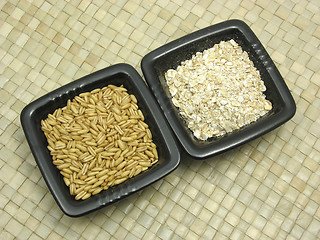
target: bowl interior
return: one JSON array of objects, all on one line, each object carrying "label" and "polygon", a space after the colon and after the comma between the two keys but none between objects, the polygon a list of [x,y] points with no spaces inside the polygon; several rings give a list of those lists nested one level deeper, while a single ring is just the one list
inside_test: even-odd
[{"label": "bowl interior", "polygon": [[[172,138],[166,140],[167,133],[160,121],[161,117],[152,105],[152,103],[156,104],[154,99],[150,99],[151,95],[147,90],[146,85],[135,70],[133,76],[126,71],[122,72],[114,71],[89,75],[81,79],[60,88],[50,93],[39,99],[33,105],[31,104],[28,116],[22,116],[22,124],[26,121],[31,124],[32,132],[33,136],[28,139],[30,146],[33,146],[33,152],[42,174],[59,205],[65,213],[71,216],[79,216],[102,207],[150,184],[172,171],[177,165],[179,161],[179,156],[173,152],[172,147],[174,144]],[[153,142],[157,145],[157,149],[159,157],[158,162],[147,170],[136,176],[116,186],[111,187],[104,191],[85,200],[77,201],[69,193],[69,189],[65,184],[62,176],[57,168],[53,165],[51,156],[47,146],[48,144],[45,136],[41,129],[41,120],[47,118],[47,115],[54,112],[58,108],[66,106],[67,100],[71,100],[76,96],[83,92],[87,92],[97,88],[102,88],[110,84],[118,86],[122,85],[127,89],[129,94],[134,94],[138,101],[138,105],[145,117],[145,122],[148,124],[153,136]],[[27,138],[31,134],[26,134]],[[133,71],[133,67],[130,71]]]},{"label": "bowl interior", "polygon": [[[174,49],[171,49],[164,53],[154,59],[153,67],[161,85],[160,91],[166,96],[167,104],[169,105],[167,114],[172,116],[171,120],[175,122],[175,129],[180,132],[184,139],[190,139],[194,145],[201,148],[229,137],[237,135],[240,132],[252,128],[263,121],[265,121],[268,117],[278,113],[281,109],[283,105],[283,101],[278,90],[275,85],[273,80],[266,68],[264,61],[268,57],[260,54],[248,40],[242,31],[237,28],[229,28],[220,30],[206,36],[191,40],[187,43],[183,43],[178,47]],[[250,59],[256,68],[260,72],[261,78],[265,84],[267,89],[264,93],[267,99],[272,102],[273,106],[272,110],[267,114],[256,121],[237,130],[219,137],[212,137],[205,141],[199,140],[195,138],[191,130],[187,126],[185,122],[181,117],[177,108],[173,105],[168,87],[164,75],[167,70],[171,68],[175,69],[183,61],[189,59],[197,52],[201,52],[212,47],[222,41],[227,41],[233,39],[242,47],[242,49],[248,53]]]}]

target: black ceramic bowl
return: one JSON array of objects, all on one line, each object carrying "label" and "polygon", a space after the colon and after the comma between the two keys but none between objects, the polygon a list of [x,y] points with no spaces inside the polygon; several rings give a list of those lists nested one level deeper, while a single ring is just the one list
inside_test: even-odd
[{"label": "black ceramic bowl", "polygon": [[[296,108],[295,103],[284,81],[272,60],[258,39],[249,27],[243,22],[239,20],[230,20],[203,29],[185,36],[169,43],[147,54],[142,60],[141,67],[146,80],[158,102],[175,134],[179,140],[186,152],[194,158],[201,159],[224,152],[238,146],[262,135],[274,129],[289,120],[295,113]],[[164,75],[167,70],[171,68],[176,68],[183,61],[191,58],[196,52],[200,52],[211,47],[223,40],[225,41],[234,39],[248,54],[255,67],[260,71],[261,77],[267,88],[265,94],[268,100],[272,102],[273,108],[268,114],[251,124],[218,138],[211,138],[206,141],[201,141],[196,139],[193,134],[179,114],[178,110],[172,103],[171,98]]]},{"label": "black ceramic bowl", "polygon": [[[103,207],[143,188],[160,179],[171,172],[178,166],[180,159],[180,155],[172,132],[154,98],[139,74],[130,65],[124,64],[118,64],[91,74],[57,89],[36,100],[25,107],[21,114],[21,122],[28,142],[35,159],[48,186],[58,204],[64,213],[72,217],[80,216]],[[53,165],[51,156],[47,147],[47,141],[45,136],[41,129],[41,120],[46,118],[49,113],[53,113],[55,109],[65,106],[68,99],[72,99],[76,96],[83,92],[87,92],[97,88],[101,88],[110,84],[120,86],[121,84],[128,89],[128,92],[135,95],[138,101],[138,105],[145,117],[145,121],[149,126],[153,136],[153,140],[157,147],[159,158],[158,163],[139,175],[100,193],[85,200],[76,201],[69,193],[69,189],[65,184],[62,177],[57,168]]]}]

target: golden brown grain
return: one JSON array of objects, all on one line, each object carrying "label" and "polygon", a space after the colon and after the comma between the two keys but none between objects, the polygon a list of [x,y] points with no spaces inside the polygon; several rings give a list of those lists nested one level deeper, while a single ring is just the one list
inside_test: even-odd
[{"label": "golden brown grain", "polygon": [[97,188],[90,194],[95,195],[99,193],[104,189],[100,187]]},{"label": "golden brown grain", "polygon": [[121,183],[147,169],[158,161],[158,153],[155,145],[152,141],[152,135],[148,125],[144,121],[144,116],[137,104],[137,99],[134,95],[130,95],[123,86],[109,85],[101,89],[95,89],[90,92],[81,93],[72,100],[68,100],[66,106],[57,109],[45,119],[41,121],[41,128],[47,138],[48,144],[48,149],[52,157],[53,163],[59,169],[65,183],[69,188],[70,194],[75,196],[76,200],[83,200],[99,193],[104,190]]},{"label": "golden brown grain", "polygon": [[[86,195],[86,193],[84,190],[82,191],[75,196],[75,199],[78,200],[79,200]],[[74,195],[73,193],[72,195]]]},{"label": "golden brown grain", "polygon": [[66,185],[69,186],[70,186],[70,179],[66,177],[63,178],[63,179]]},{"label": "golden brown grain", "polygon": [[70,185],[69,191],[70,189],[70,194],[73,195],[75,194],[75,185],[76,184],[72,183]]}]

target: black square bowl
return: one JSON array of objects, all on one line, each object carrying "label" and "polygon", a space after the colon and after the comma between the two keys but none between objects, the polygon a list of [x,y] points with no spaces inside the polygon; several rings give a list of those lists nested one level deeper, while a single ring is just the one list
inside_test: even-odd
[{"label": "black square bowl", "polygon": [[[172,132],[162,113],[160,108],[147,86],[135,69],[129,65],[125,64],[117,64],[84,77],[59,88],[45,95],[26,106],[21,113],[21,122],[29,145],[39,168],[50,190],[56,201],[64,213],[73,217],[77,217],[98,209],[137,191],[153,183],[168,174],[176,168],[180,161],[180,154]],[[91,197],[85,200],[76,201],[69,193],[69,189],[65,184],[62,176],[57,168],[53,165],[46,138],[41,129],[41,120],[46,118],[49,113],[53,113],[55,109],[65,106],[68,99],[72,99],[76,96],[83,92],[87,92],[97,88],[101,88],[110,84],[120,86],[121,84],[128,89],[128,93],[135,95],[138,101],[138,105],[145,117],[145,121],[148,125],[153,135],[153,140],[157,147],[159,158],[158,162],[149,169],[142,173],[120,184]]]},{"label": "black square bowl", "polygon": [[[248,25],[239,20],[229,20],[200,30],[173,41],[147,54],[142,60],[141,65],[143,73],[148,84],[157,100],[176,136],[184,149],[188,154],[197,159],[203,159],[210,156],[216,155],[236,147],[260,136],[274,129],[289,120],[295,113],[296,108],[295,103],[282,77],[268,54],[258,39]],[[193,134],[179,114],[178,109],[173,105],[167,84],[164,76],[166,71],[171,68],[175,69],[183,61],[191,58],[196,52],[201,52],[209,48],[223,40],[226,41],[234,39],[248,54],[255,67],[259,70],[261,77],[265,84],[267,89],[265,93],[267,99],[271,101],[273,105],[273,109],[266,115],[256,121],[237,130],[220,137],[214,137],[204,141],[196,139]]]}]

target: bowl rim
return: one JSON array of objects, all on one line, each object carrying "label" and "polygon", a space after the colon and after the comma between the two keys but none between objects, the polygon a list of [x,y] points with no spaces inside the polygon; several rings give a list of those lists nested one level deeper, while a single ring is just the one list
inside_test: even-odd
[{"label": "bowl rim", "polygon": [[[86,214],[101,208],[127,196],[144,188],[162,178],[177,168],[180,162],[180,153],[178,149],[177,143],[171,130],[159,106],[139,74],[130,64],[120,63],[105,68],[62,86],[48,93],[25,106],[21,113],[20,118],[21,124],[31,151],[43,177],[49,189],[60,208],[65,214],[71,217],[78,217]],[[135,85],[135,88],[144,99],[144,107],[148,109],[153,116],[154,121],[161,134],[161,140],[168,151],[168,159],[166,159],[165,164],[158,166],[151,174],[147,174],[139,179],[134,184],[130,183],[117,186],[107,197],[98,197],[93,201],[77,201],[74,205],[72,201],[68,201],[65,197],[61,195],[61,190],[57,183],[58,179],[54,177],[47,168],[46,164],[50,164],[48,160],[48,156],[39,151],[42,147],[39,136],[34,131],[37,126],[32,120],[35,116],[36,112],[40,107],[70,91],[81,88],[89,84],[95,83],[103,78],[107,78],[120,73],[126,74],[131,84]],[[109,85],[107,79],[105,86]],[[51,156],[49,155],[51,163],[52,161]]]},{"label": "bowl rim", "polygon": [[[293,117],[296,110],[296,106],[292,96],[285,82],[277,68],[261,43],[254,33],[246,23],[240,20],[232,19],[213,25],[207,27],[191,33],[180,38],[172,41],[156,49],[144,56],[141,62],[141,68],[146,81],[148,85],[161,107],[168,122],[183,148],[188,154],[197,159],[202,159],[219,154],[232,149],[258,137],[278,127]],[[154,66],[158,60],[166,57],[166,55],[174,52],[186,47],[190,44],[192,44],[207,38],[213,37],[226,31],[235,29],[241,32],[250,45],[250,47],[257,55],[261,56],[261,62],[267,71],[275,86],[283,103],[282,109],[277,113],[262,121],[263,124],[258,124],[254,127],[250,129],[245,129],[238,134],[234,134],[232,138],[225,137],[216,142],[214,142],[200,146],[194,144],[190,137],[186,137],[186,130],[182,130],[178,125],[181,123],[172,112],[168,103],[169,97],[164,92]]]}]

